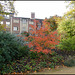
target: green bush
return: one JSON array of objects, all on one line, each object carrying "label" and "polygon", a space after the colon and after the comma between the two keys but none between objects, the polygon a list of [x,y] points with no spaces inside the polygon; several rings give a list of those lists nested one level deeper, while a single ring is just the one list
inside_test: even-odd
[{"label": "green bush", "polygon": [[12,63],[10,62],[16,59],[18,59],[22,56],[26,56],[28,54],[29,48],[27,46],[23,46],[21,42],[19,40],[19,43],[16,39],[15,40],[16,36],[9,34],[11,33],[4,32],[0,32],[0,70],[2,71],[3,70],[3,66],[7,64]]},{"label": "green bush", "polygon": [[71,37],[70,37],[66,39],[65,38],[61,40],[61,43],[57,46],[62,50],[64,50],[67,54],[71,54],[74,53],[75,49],[75,36]]},{"label": "green bush", "polygon": [[40,56],[39,57],[37,52],[30,51],[29,54],[30,58],[33,59],[39,58]]},{"label": "green bush", "polygon": [[24,67],[28,70],[27,71],[31,70],[31,68],[28,64]]},{"label": "green bush", "polygon": [[47,67],[47,63],[44,61],[45,62],[40,62],[41,67]]},{"label": "green bush", "polygon": [[[15,40],[23,46],[24,46],[24,44],[28,43],[22,39],[24,39],[24,38],[20,33],[18,37],[17,34],[13,34],[13,36],[15,36],[14,40]],[[21,36],[23,37],[20,37]]]},{"label": "green bush", "polygon": [[73,57],[69,57],[68,59],[64,61],[64,65],[70,67],[75,66],[75,57],[71,58]]},{"label": "green bush", "polygon": [[30,50],[28,46],[20,46],[19,49],[19,57],[29,56]]},{"label": "green bush", "polygon": [[24,36],[27,36],[28,38],[29,34],[29,33],[25,31],[22,33],[20,33]]},{"label": "green bush", "polygon": [[[18,44],[17,44],[15,40],[14,42],[14,37],[11,37],[13,36],[8,33],[2,32],[0,32],[0,71],[2,69],[3,65],[7,63],[8,61],[8,63],[12,60],[14,59],[17,58],[18,50]],[[16,54],[16,57],[15,56]]]},{"label": "green bush", "polygon": [[56,65],[52,62],[51,64],[48,64],[50,68],[54,68],[55,66]]},{"label": "green bush", "polygon": [[0,33],[0,69],[1,69],[3,64],[5,63],[9,63],[11,61],[15,59],[17,59],[19,52],[18,53],[19,48],[17,47],[19,47],[19,43],[16,43],[18,42],[14,40],[15,37],[9,33],[1,32]]},{"label": "green bush", "polygon": [[66,19],[63,20],[60,22],[58,27],[58,31],[61,35],[61,40],[59,46],[58,44],[58,48],[65,51],[66,52],[68,53],[66,54],[71,53],[72,54],[75,50],[75,21],[74,21],[70,19],[68,19],[64,20]]}]

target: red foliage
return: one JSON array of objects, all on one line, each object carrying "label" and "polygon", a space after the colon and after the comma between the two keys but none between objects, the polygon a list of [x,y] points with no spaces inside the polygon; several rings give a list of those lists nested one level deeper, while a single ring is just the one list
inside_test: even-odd
[{"label": "red foliage", "polygon": [[[51,54],[52,53],[51,49],[55,49],[55,45],[58,45],[59,44],[60,36],[57,35],[57,30],[55,31],[51,31],[49,27],[47,27],[51,24],[49,23],[47,23],[46,20],[46,18],[43,22],[43,27],[41,27],[38,31],[37,29],[35,35],[31,36],[28,37],[28,41],[30,37],[34,40],[30,41],[29,45],[28,43],[29,47],[32,47],[32,50],[30,51],[35,51],[33,52],[37,51],[37,53],[42,52],[47,54],[50,53]],[[34,30],[33,33],[34,35]],[[33,27],[32,25],[31,27]]]}]

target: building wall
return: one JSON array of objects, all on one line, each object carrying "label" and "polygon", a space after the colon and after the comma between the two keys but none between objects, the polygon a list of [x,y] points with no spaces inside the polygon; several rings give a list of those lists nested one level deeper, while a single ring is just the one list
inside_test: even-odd
[{"label": "building wall", "polygon": [[[29,28],[30,29],[28,29],[30,34],[36,34],[36,31],[38,27],[39,22],[40,24],[39,20],[34,19],[30,19],[30,21],[29,22],[33,21],[32,22],[34,23],[29,23]],[[41,29],[41,24],[40,27]]]},{"label": "building wall", "polygon": [[21,19],[21,32],[25,32],[24,31],[28,32],[28,19],[23,19],[25,18]]},{"label": "building wall", "polygon": [[[16,33],[19,34],[20,32],[20,18],[17,18],[13,17],[12,20],[12,33]],[[17,26],[17,31],[16,29]]]},{"label": "building wall", "polygon": [[[9,15],[9,18],[7,16],[5,16],[5,19],[3,20],[3,23],[5,25],[6,31],[8,31],[11,32],[11,34],[14,33],[18,34],[24,32],[25,31],[31,33],[31,30],[33,30],[36,33],[36,30],[38,30],[43,25],[41,24],[42,22],[41,23],[39,19],[35,19],[35,16],[34,19],[30,19],[30,18],[15,17],[13,16],[14,14]],[[25,20],[24,22],[23,20]],[[32,16],[33,16],[33,13]],[[33,25],[31,26],[31,25]],[[33,26],[33,27],[32,27]]]}]

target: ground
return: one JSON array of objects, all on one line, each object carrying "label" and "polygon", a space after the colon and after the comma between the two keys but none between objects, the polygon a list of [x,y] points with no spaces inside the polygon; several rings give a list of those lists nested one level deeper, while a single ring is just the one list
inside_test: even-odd
[{"label": "ground", "polygon": [[64,68],[59,68],[51,70],[48,70],[48,69],[41,72],[37,72],[31,73],[29,74],[75,74],[75,67],[62,67]]}]

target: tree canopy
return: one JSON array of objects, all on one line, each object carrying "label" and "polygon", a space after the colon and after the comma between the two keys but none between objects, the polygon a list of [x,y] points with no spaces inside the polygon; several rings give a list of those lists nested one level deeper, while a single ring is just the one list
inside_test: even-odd
[{"label": "tree canopy", "polygon": [[65,13],[63,17],[73,19],[75,22],[75,1],[70,1],[68,5],[65,7],[69,8],[69,11],[66,12],[66,15]]},{"label": "tree canopy", "polygon": [[9,13],[13,13],[17,14],[17,11],[15,11],[14,2],[15,1],[0,1],[0,31],[4,30],[4,25],[1,24],[1,22],[4,18],[3,15],[8,15]]}]

